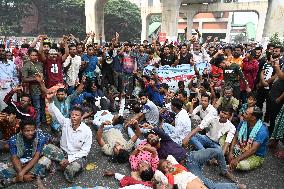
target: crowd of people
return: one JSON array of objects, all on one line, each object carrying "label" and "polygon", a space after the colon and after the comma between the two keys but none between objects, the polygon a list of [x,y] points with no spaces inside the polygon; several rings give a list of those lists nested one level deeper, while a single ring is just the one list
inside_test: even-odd
[{"label": "crowd of people", "polygon": [[[63,36],[62,40],[55,44],[49,42],[49,38],[44,35],[37,36],[33,42],[22,44],[11,51],[0,44],[0,128],[1,138],[0,149],[2,153],[10,153],[11,165],[0,170],[0,189],[21,182],[29,182],[37,178],[47,176],[53,163],[59,166],[66,180],[72,184],[77,174],[84,170],[94,137],[103,153],[117,163],[128,163],[132,174],[127,176],[107,170],[104,176],[113,176],[119,181],[122,188],[177,188],[181,189],[198,188],[246,188],[245,183],[239,183],[234,174],[234,170],[247,171],[258,168],[263,164],[268,147],[272,150],[276,149],[279,141],[283,140],[284,128],[284,68],[283,47],[270,43],[264,48],[256,43],[240,44],[225,44],[210,36],[202,43],[194,37],[184,43],[160,43],[155,39],[150,43],[146,40],[141,44],[134,44],[128,41],[120,43],[118,32],[110,43],[103,43],[101,34],[99,43],[94,42],[94,34],[90,33],[83,42],[71,35]],[[178,81],[174,89],[159,75],[159,69],[166,66],[175,68],[181,65],[189,65],[194,73],[191,78]],[[220,175],[228,179],[228,183],[216,183],[205,176],[201,167],[207,163],[220,167]],[[275,158],[284,158],[284,151],[274,151]],[[197,69],[198,64],[207,63],[204,70]],[[143,71],[148,65],[154,69],[149,73]]]}]

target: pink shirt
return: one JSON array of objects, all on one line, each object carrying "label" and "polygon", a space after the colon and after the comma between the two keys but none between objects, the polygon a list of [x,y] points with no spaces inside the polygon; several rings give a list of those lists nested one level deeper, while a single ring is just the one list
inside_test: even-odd
[{"label": "pink shirt", "polygon": [[[147,151],[143,151],[141,152],[140,152],[136,155],[132,155],[129,157],[129,161],[131,166],[131,168],[133,171],[137,171],[139,167],[140,162],[144,161],[148,163],[152,168],[154,172],[157,168],[159,161],[158,155],[157,155],[154,157],[152,157],[152,153],[151,153]],[[144,141],[140,143],[139,146],[142,145],[146,145],[147,143],[148,142]]]}]

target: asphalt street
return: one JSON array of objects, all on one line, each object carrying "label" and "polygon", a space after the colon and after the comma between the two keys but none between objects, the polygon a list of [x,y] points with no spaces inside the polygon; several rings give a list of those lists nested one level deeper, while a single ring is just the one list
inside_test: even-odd
[{"label": "asphalt street", "polygon": [[[120,164],[111,162],[110,158],[102,154],[97,143],[95,139],[95,131],[93,131],[93,143],[91,151],[88,157],[88,163],[93,163],[94,169],[90,170],[85,170],[78,176],[73,184],[71,184],[65,181],[62,173],[58,171],[44,179],[43,178],[43,183],[47,189],[56,189],[74,186],[88,187],[101,186],[107,186],[113,189],[119,188],[118,182],[113,178],[107,178],[103,177],[104,171],[108,170],[112,170],[126,175],[130,173],[129,164]],[[265,159],[264,165],[260,168],[252,171],[246,172],[233,172],[241,183],[246,184],[248,189],[284,189],[284,159],[280,160],[272,156],[270,151]],[[218,175],[218,167],[210,166],[204,166],[204,172],[207,176],[215,181],[222,182],[229,182]],[[8,187],[10,189],[29,189],[38,188],[35,181],[31,183],[18,184]],[[7,155],[2,154],[0,157],[1,162],[5,162],[9,159]]]}]

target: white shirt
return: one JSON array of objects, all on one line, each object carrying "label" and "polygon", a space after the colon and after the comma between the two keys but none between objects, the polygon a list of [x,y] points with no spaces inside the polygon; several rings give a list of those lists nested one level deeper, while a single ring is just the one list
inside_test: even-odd
[{"label": "white shirt", "polygon": [[[198,178],[197,176],[190,172],[184,170],[180,172],[174,175],[173,174],[174,180],[174,184],[178,185],[178,188],[181,189],[187,189],[188,182],[189,183],[193,181],[193,180]],[[154,176],[155,179],[159,182],[166,184],[169,182],[167,178],[161,171],[157,170],[156,169]],[[170,154],[167,158],[168,161],[174,166],[178,164],[178,163],[175,158],[171,155]]]},{"label": "white shirt", "polygon": [[16,86],[18,84],[18,80],[16,66],[11,60],[8,60],[7,63],[2,63],[4,62],[0,61],[0,87],[3,88],[12,88],[11,83]]},{"label": "white shirt", "polygon": [[225,142],[227,143],[231,143],[234,137],[236,130],[235,126],[234,126],[228,119],[226,123],[220,123],[219,120],[220,119],[219,116],[212,116],[210,117],[206,117],[206,119],[202,120],[201,124],[198,126],[202,129],[207,128],[209,128],[209,130],[206,134],[210,139],[218,143],[219,143],[220,136],[221,137],[226,134],[227,134]]},{"label": "white shirt", "polygon": [[[108,121],[112,122],[114,115],[110,112],[107,110],[103,110],[101,111],[96,111],[98,112],[94,115],[93,124],[99,126],[103,123],[103,122]],[[105,115],[101,115],[105,112],[107,113]]]},{"label": "white shirt", "polygon": [[68,160],[70,163],[74,161],[83,157],[86,157],[90,151],[92,143],[92,132],[90,128],[84,123],[82,122],[79,127],[75,130],[74,131],[71,125],[71,121],[69,118],[65,118],[59,110],[54,104],[55,103],[50,103],[48,106],[48,110],[49,112],[52,116],[52,118],[56,118],[62,127],[62,134],[60,142],[60,148],[66,152],[68,156]]},{"label": "white shirt", "polygon": [[71,60],[71,65],[68,71],[67,70],[66,79],[66,83],[70,86],[74,86],[75,84],[75,82],[78,77],[79,70],[81,63],[81,57],[76,55],[75,56],[73,59],[70,55],[69,55],[63,64],[63,66],[64,68],[68,66]]},{"label": "white shirt", "polygon": [[191,120],[186,110],[184,109],[182,109],[175,117],[175,127],[174,132],[170,134],[171,139],[177,143],[181,145],[182,143],[182,141],[191,130]]},{"label": "white shirt", "polygon": [[203,111],[202,105],[197,106],[193,111],[192,114],[195,115],[199,112],[200,113],[200,117],[202,121],[206,116],[217,116],[218,114],[217,110],[210,104],[209,104],[207,108],[204,110]]}]

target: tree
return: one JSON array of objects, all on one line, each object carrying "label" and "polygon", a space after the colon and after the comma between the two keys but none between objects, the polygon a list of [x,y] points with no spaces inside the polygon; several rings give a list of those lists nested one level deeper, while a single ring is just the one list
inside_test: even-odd
[{"label": "tree", "polygon": [[284,45],[284,39],[282,42],[280,38],[279,39],[279,34],[278,33],[274,33],[269,39],[269,42],[276,45]]},{"label": "tree", "polygon": [[236,35],[234,39],[235,42],[238,43],[243,43],[246,39],[246,38],[242,33],[237,35]]},{"label": "tree", "polygon": [[39,23],[38,21],[37,31],[35,31],[35,34],[44,33],[50,36],[57,37],[61,36],[68,33],[69,34],[71,33],[76,35],[83,36],[85,33],[85,18],[84,11],[85,5],[84,7],[85,0],[47,0],[49,1],[43,0],[29,0],[37,7],[38,11]]},{"label": "tree", "polygon": [[106,40],[109,42],[116,32],[120,33],[121,39],[122,41],[129,40],[136,40],[140,39],[141,27],[140,9],[134,4],[130,2],[127,0],[109,0],[105,6],[105,32]]},{"label": "tree", "polygon": [[150,18],[149,25],[150,25],[155,22],[161,22],[162,20],[162,19],[161,15],[152,15]]},{"label": "tree", "polygon": [[38,15],[33,15],[38,17],[37,29],[29,35],[46,34],[53,37],[59,37],[65,34],[70,33],[81,36],[85,35],[85,21],[84,8],[85,0],[20,0],[0,0],[0,14],[1,18],[0,23],[0,33],[3,35],[21,35],[22,27],[21,28],[22,19],[30,15],[31,15],[32,4],[37,10]]},{"label": "tree", "polygon": [[22,29],[21,23],[21,19],[30,15],[30,5],[28,4],[28,0],[12,0],[14,1],[8,0],[0,0],[0,34],[3,35],[16,35],[20,33],[21,33]]}]

